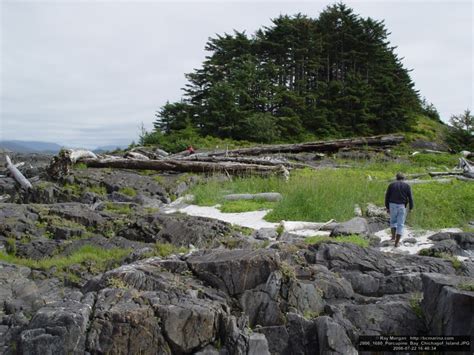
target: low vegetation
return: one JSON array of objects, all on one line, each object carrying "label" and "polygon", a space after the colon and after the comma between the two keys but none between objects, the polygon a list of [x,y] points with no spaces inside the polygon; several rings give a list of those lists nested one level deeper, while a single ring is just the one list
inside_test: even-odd
[{"label": "low vegetation", "polygon": [[321,236],[317,236],[307,237],[305,240],[306,243],[311,244],[318,244],[326,242],[349,243],[357,245],[363,247],[368,247],[370,242],[369,241],[369,240],[361,236],[357,235],[348,235],[350,236],[327,237]]},{"label": "low vegetation", "polygon": [[105,249],[89,245],[85,245],[70,255],[66,256],[55,256],[38,260],[23,258],[1,252],[0,253],[0,260],[9,263],[25,266],[34,269],[44,270],[46,271],[54,267],[57,272],[65,271],[71,266],[86,263],[89,267],[99,271],[104,271],[107,267],[112,265],[116,266],[121,259],[130,253],[130,249],[123,249],[119,248],[109,249]]},{"label": "low vegetation", "polygon": [[462,283],[458,284],[458,289],[466,291],[474,291],[474,282],[464,282],[466,283]]},{"label": "low vegetation", "polygon": [[[409,173],[426,173],[427,167],[431,166],[437,169],[451,168],[455,165],[457,156],[446,154],[435,155],[419,154],[409,158],[405,163],[390,163],[375,161],[350,162],[355,166],[349,169],[338,169],[304,170],[292,171],[289,183],[276,177],[265,178],[259,177],[237,178],[230,181],[211,180],[194,186],[191,191],[197,204],[210,206],[220,204],[222,211],[235,212],[272,208],[271,212],[266,216],[266,220],[276,222],[283,220],[324,221],[335,219],[339,221],[348,220],[354,216],[354,204],[364,207],[369,201],[383,207],[385,190],[389,182],[398,171]],[[408,216],[407,223],[415,228],[432,229],[451,227],[466,227],[474,214],[474,190],[470,184],[455,179],[446,184],[434,183],[413,185],[415,208]],[[272,203],[261,201],[224,201],[224,195],[232,193],[259,193],[261,192],[279,192],[284,196],[280,202]],[[427,174],[426,179],[431,179]]]},{"label": "low vegetation", "polygon": [[183,246],[179,247],[174,245],[170,243],[163,243],[157,242],[155,245],[155,249],[156,255],[163,257],[166,257],[170,255],[175,254],[188,253],[189,249]]},{"label": "low vegetation", "polygon": [[109,202],[105,204],[105,210],[114,213],[126,215],[132,213],[132,210],[129,204],[125,203],[115,203]]}]

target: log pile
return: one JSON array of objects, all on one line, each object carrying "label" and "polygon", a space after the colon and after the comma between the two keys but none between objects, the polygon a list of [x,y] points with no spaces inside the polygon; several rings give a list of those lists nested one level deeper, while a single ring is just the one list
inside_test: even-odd
[{"label": "log pile", "polygon": [[93,153],[87,151],[63,150],[52,160],[48,170],[49,175],[54,178],[60,178],[68,174],[74,163],[81,161],[89,167],[98,168],[113,168],[147,170],[168,171],[203,173],[224,173],[228,175],[245,175],[252,174],[265,175],[274,174],[289,177],[289,169],[311,167],[306,164],[289,161],[283,158],[268,157],[272,154],[309,152],[318,154],[336,152],[341,149],[365,148],[369,147],[377,149],[393,146],[403,141],[404,137],[400,135],[385,135],[368,137],[292,144],[281,144],[231,150],[197,153],[191,154],[187,151],[172,155],[166,155],[166,152],[158,154],[150,154],[146,151],[137,149],[126,153],[124,157],[102,156],[97,156]]}]

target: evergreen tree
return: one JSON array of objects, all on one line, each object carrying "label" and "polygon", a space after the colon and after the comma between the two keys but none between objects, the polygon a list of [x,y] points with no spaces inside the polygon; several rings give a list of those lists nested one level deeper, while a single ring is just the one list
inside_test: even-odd
[{"label": "evergreen tree", "polygon": [[336,4],[326,8],[316,19],[300,14],[289,16],[283,15],[273,20],[271,26],[261,28],[251,37],[242,32],[220,35],[209,39],[205,47],[209,54],[200,68],[186,75],[188,82],[182,102],[165,104],[157,114],[155,129],[166,134],[191,125],[202,135],[212,135],[223,138],[241,139],[262,142],[300,140],[309,135],[315,137],[360,135],[384,133],[407,130],[412,124],[410,113],[422,110],[417,92],[407,70],[403,66],[387,39],[388,33],[382,21],[361,18],[344,4]]}]

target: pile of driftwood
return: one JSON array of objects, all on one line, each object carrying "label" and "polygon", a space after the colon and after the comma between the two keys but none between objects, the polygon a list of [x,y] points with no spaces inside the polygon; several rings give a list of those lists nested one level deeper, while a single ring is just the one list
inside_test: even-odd
[{"label": "pile of driftwood", "polygon": [[127,152],[124,157],[108,156],[98,156],[91,152],[82,150],[63,150],[53,158],[48,170],[50,176],[57,178],[68,174],[72,166],[77,162],[82,162],[89,167],[98,168],[115,168],[205,173],[224,173],[230,175],[236,175],[257,174],[261,175],[274,174],[289,177],[288,169],[307,167],[306,164],[290,162],[285,159],[270,157],[266,155],[281,153],[298,153],[302,152],[323,153],[332,153],[344,148],[379,147],[388,147],[401,143],[405,137],[399,135],[385,135],[379,136],[293,144],[270,145],[232,150],[225,150],[209,152],[197,152],[192,154],[188,151],[170,155],[162,151],[155,151],[152,156],[145,150],[136,149],[135,151]]}]

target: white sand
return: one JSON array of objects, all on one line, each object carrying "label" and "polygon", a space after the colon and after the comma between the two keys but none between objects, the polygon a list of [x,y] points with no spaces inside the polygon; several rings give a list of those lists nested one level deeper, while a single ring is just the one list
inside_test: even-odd
[{"label": "white sand", "polygon": [[[189,204],[192,198],[188,195],[178,199],[166,207],[163,211],[167,213],[179,212],[194,216],[211,218],[227,222],[232,224],[257,230],[263,228],[276,228],[280,225],[283,225],[285,231],[304,237],[313,236],[330,236],[330,231],[321,231],[320,228],[327,223],[323,222],[287,221],[281,221],[281,223],[272,223],[264,220],[265,215],[271,210],[266,210],[236,213],[224,213],[219,210],[219,205],[210,207],[206,206],[200,206]],[[436,231],[422,230],[416,230],[406,227],[402,237],[398,249],[392,245],[387,247],[381,247],[380,250],[386,252],[404,254],[416,254],[422,249],[428,248],[434,244],[428,237],[440,232],[463,232],[458,228],[447,228]],[[381,238],[381,243],[390,239],[390,229],[388,228],[374,234]],[[404,241],[408,238],[415,238],[417,243],[409,243]],[[474,257],[457,257],[461,260],[474,259]]]}]

